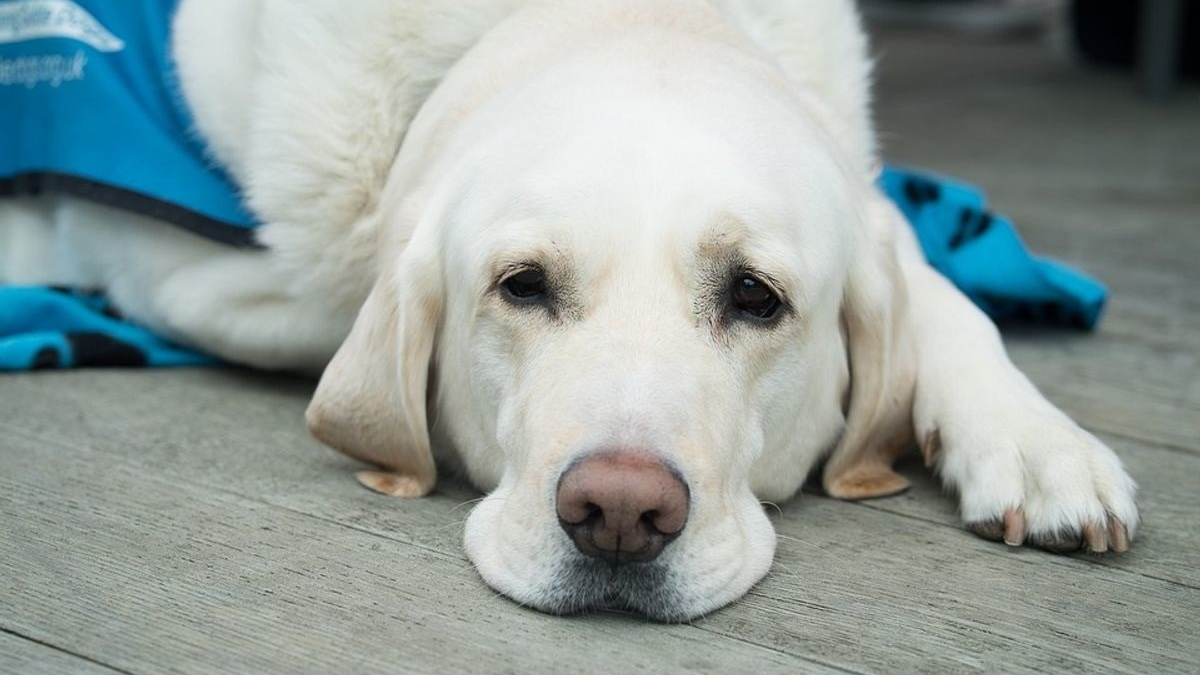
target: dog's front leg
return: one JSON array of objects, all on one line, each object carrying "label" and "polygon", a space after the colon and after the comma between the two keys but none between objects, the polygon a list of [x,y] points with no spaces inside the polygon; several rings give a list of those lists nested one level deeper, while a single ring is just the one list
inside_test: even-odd
[{"label": "dog's front leg", "polygon": [[1061,552],[1127,550],[1138,523],[1134,484],[1113,451],[1048,401],[1009,360],[995,325],[945,278],[927,264],[903,216],[891,208],[903,278],[908,286],[917,371],[913,412],[914,427],[926,461],[959,496],[961,514],[968,528],[981,536],[1015,545],[1026,543]]}]

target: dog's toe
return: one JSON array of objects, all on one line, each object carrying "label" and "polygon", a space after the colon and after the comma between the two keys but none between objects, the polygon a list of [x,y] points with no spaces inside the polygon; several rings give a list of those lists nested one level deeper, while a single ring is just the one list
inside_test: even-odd
[{"label": "dog's toe", "polygon": [[1020,507],[1016,507],[1005,510],[1004,519],[1004,534],[1003,539],[1005,543],[1011,546],[1019,546],[1025,541],[1026,523],[1024,511]]},{"label": "dog's toe", "polygon": [[1025,542],[1026,534],[1026,521],[1023,509],[1019,507],[1006,509],[1003,516],[980,521],[967,522],[965,525],[967,529],[982,538],[992,541],[1003,541],[1010,546],[1020,546]]},{"label": "dog's toe", "polygon": [[1129,550],[1130,544],[1128,529],[1126,525],[1117,518],[1111,518],[1109,525],[1109,532],[1112,550],[1119,553],[1123,553]]},{"label": "dog's toe", "polygon": [[1035,546],[1054,553],[1067,554],[1079,551],[1083,544],[1083,538],[1080,532],[1056,532],[1031,538],[1030,543]]},{"label": "dog's toe", "polygon": [[994,518],[989,520],[970,522],[965,523],[965,527],[970,531],[980,537],[992,541],[1000,541],[1004,535],[1004,524],[1001,518]]},{"label": "dog's toe", "polygon": [[1109,515],[1106,522],[1092,521],[1085,524],[1077,530],[1063,530],[1031,537],[1030,544],[1058,554],[1068,554],[1077,552],[1102,553],[1109,551],[1120,553],[1128,551],[1130,545],[1128,527],[1119,519]]},{"label": "dog's toe", "polygon": [[961,513],[968,529],[980,537],[1017,546],[1024,544],[1058,553],[1128,551],[1139,520],[1135,499],[1136,486],[1110,448],[1056,411],[995,418],[991,425],[979,425],[975,417],[963,417],[957,424],[943,424],[928,446],[941,449],[932,456],[945,481],[959,493]]}]

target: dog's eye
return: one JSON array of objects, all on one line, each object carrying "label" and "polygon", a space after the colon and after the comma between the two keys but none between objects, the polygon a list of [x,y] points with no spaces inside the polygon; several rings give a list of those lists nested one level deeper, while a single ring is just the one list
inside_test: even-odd
[{"label": "dog's eye", "polygon": [[527,268],[509,276],[501,282],[501,287],[508,298],[522,304],[537,300],[544,297],[547,292],[546,280],[542,270],[534,268]]},{"label": "dog's eye", "polygon": [[732,299],[734,307],[745,314],[759,320],[770,320],[777,314],[781,306],[781,302],[777,295],[764,283],[750,274],[742,274],[734,279],[732,291]]}]

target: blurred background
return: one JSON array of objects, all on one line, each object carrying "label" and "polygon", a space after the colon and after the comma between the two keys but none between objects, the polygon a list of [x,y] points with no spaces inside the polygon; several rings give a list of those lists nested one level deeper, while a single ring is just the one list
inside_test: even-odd
[{"label": "blurred background", "polygon": [[1192,0],[861,0],[862,11],[874,25],[920,28],[974,36],[978,39],[1022,36],[1040,39],[1062,57],[1084,64],[1122,69],[1135,75],[1143,94],[1161,100],[1172,95],[1181,77],[1195,81],[1200,75],[1200,4]]},{"label": "blurred background", "polygon": [[[1074,264],[1107,284],[1111,292],[1106,316],[1085,349],[1105,351],[1098,343],[1109,341],[1153,353],[1184,360],[1160,372],[1167,380],[1200,366],[1200,263],[1200,104],[1196,49],[1200,47],[1200,0],[861,0],[876,60],[875,114],[884,156],[889,162],[919,167],[968,181],[987,190],[993,210],[1009,215],[1032,251]],[[1179,405],[1183,390],[1189,407],[1200,404],[1200,384],[1172,380],[1164,389],[1170,405]],[[1116,383],[1149,372],[1148,362],[1130,362]],[[1035,361],[1063,356],[1045,351],[1023,355]],[[1168,73],[1146,73],[1147,67],[1168,63]],[[1158,39],[1170,44],[1169,58],[1164,58]],[[1093,364],[1117,358],[1093,353]],[[1039,384],[1053,390],[1058,383],[1042,378]],[[1073,395],[1091,397],[1086,388],[1076,388]],[[1170,22],[1155,15],[1166,8]],[[1053,340],[1075,341],[1059,334]]]}]

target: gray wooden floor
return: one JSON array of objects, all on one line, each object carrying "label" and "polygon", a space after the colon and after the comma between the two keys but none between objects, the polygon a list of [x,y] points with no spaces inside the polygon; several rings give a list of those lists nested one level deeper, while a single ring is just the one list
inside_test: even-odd
[{"label": "gray wooden floor", "polygon": [[741,602],[689,625],[662,626],[617,613],[557,619],[523,609],[486,588],[464,557],[459,534],[474,495],[467,487],[443,484],[428,500],[392,501],[359,488],[349,473],[354,463],[320,447],[305,434],[301,417],[312,382],[237,371],[84,372],[0,378],[0,673],[474,673],[777,672],[781,673],[1042,672],[1199,673],[1200,533],[1200,263],[1200,94],[1194,88],[1169,107],[1150,107],[1119,76],[1075,71],[1030,44],[994,44],[891,34],[880,39],[880,116],[889,158],[937,169],[988,186],[994,203],[1015,218],[1032,247],[1082,266],[1112,285],[1108,318],[1097,335],[1023,330],[1007,336],[1014,357],[1050,397],[1116,448],[1140,484],[1144,526],[1131,554],[1063,557],[984,542],[958,528],[954,506],[914,463],[906,466],[916,488],[897,498],[850,504],[805,494],[773,515],[781,541],[774,571]]}]

